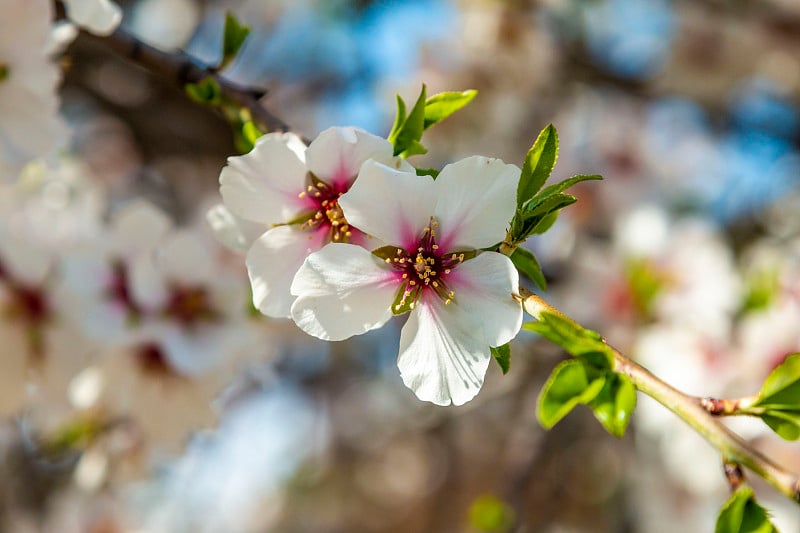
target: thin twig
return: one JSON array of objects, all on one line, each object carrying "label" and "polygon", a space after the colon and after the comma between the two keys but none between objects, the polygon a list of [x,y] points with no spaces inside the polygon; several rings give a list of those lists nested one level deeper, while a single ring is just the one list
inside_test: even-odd
[{"label": "thin twig", "polygon": [[[718,450],[726,462],[745,466],[764,479],[783,494],[796,502],[800,502],[800,481],[797,475],[787,470],[754,448],[746,441],[723,424],[701,404],[700,399],[682,392],[662,380],[643,367],[614,348],[609,346],[613,353],[613,370],[628,377],[638,390],[654,399],[678,416]],[[523,294],[520,298],[526,311],[534,316],[540,316],[543,310],[570,320],[565,314],[535,294]]]}]

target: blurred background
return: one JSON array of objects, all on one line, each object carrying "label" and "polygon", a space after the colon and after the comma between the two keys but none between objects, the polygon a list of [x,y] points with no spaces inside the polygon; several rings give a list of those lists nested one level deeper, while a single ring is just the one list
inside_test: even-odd
[{"label": "blurred background", "polygon": [[[172,86],[112,52],[104,39],[80,33],[58,60],[63,70],[60,110],[71,131],[67,148],[57,158],[30,165],[0,192],[0,373],[0,531],[19,532],[631,532],[710,531],[728,490],[717,453],[667,412],[642,398],[633,423],[620,441],[605,433],[587,409],[579,408],[548,433],[535,421],[535,400],[551,369],[567,355],[525,331],[512,344],[511,372],[505,377],[493,362],[480,395],[464,406],[444,408],[420,402],[403,386],[395,363],[401,320],[350,341],[328,344],[305,336],[290,323],[251,312],[243,258],[215,243],[204,214],[218,199],[218,176],[227,156],[238,154],[229,122]],[[429,93],[477,88],[479,95],[469,106],[425,134],[429,154],[411,159],[417,167],[438,167],[474,153],[520,165],[538,131],[553,122],[562,148],[553,178],[599,173],[605,180],[575,187],[579,202],[565,210],[549,233],[526,243],[538,256],[550,284],[544,297],[685,392],[703,396],[738,397],[755,393],[771,369],[800,347],[800,4],[792,1],[642,0],[293,0],[121,0],[123,28],[161,50],[184,50],[203,64],[218,63],[226,9],[253,29],[239,56],[223,73],[231,81],[268,90],[262,103],[306,139],[333,125],[355,125],[386,136],[395,114],[395,92],[412,102],[425,82]],[[129,250],[162,250],[162,255],[208,266],[189,289],[176,282],[180,268],[159,267],[171,299],[161,323],[143,331],[127,283],[138,267]],[[734,421],[735,429],[761,449],[800,472],[800,449],[775,437],[758,421]],[[800,531],[800,508],[751,478],[782,532]],[[223,326],[196,336],[180,328],[211,311]]]}]

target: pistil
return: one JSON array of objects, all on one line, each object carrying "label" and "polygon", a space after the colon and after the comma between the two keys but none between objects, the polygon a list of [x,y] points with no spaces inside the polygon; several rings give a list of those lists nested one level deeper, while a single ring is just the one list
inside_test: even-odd
[{"label": "pistil", "polygon": [[436,234],[438,223],[435,218],[431,217],[428,226],[426,226],[415,250],[411,251],[397,247],[394,254],[384,259],[386,263],[401,272],[402,286],[393,310],[397,313],[407,306],[412,310],[424,291],[431,291],[444,301],[445,305],[450,304],[455,298],[455,293],[449,286],[446,278],[456,266],[465,260],[465,253],[442,253],[437,243]]},{"label": "pistil", "polygon": [[340,190],[322,181],[311,175],[312,184],[307,186],[307,189],[299,194],[299,198],[306,198],[311,202],[313,210],[307,220],[302,223],[301,228],[307,231],[315,231],[327,229],[329,233],[328,242],[348,243],[352,235],[352,229],[345,218],[338,201],[340,196],[346,191]]}]

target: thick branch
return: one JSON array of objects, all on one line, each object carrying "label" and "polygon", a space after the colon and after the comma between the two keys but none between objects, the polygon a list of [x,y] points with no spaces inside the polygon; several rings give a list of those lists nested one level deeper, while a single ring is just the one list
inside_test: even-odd
[{"label": "thick branch", "polygon": [[196,83],[210,76],[217,81],[224,96],[234,103],[249,110],[252,120],[263,131],[286,131],[290,129],[286,123],[266,109],[259,100],[266,94],[266,90],[242,86],[227,79],[215,71],[213,67],[201,65],[188,55],[182,52],[166,52],[146,44],[120,28],[107,37],[85,34],[86,39],[96,42],[163,79],[170,81],[183,91],[186,83]]}]

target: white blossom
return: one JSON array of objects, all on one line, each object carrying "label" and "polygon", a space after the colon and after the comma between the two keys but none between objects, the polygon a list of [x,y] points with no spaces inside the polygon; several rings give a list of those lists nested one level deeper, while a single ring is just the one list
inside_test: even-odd
[{"label": "white blossom", "polygon": [[[306,256],[330,242],[348,242],[365,246],[370,240],[365,234],[349,225],[338,203],[338,198],[350,188],[362,164],[369,158],[398,167],[410,168],[408,164],[392,156],[392,146],[389,142],[357,128],[349,127],[325,129],[307,148],[295,134],[268,134],[260,138],[251,152],[242,156],[230,157],[220,176],[220,189],[225,205],[209,213],[211,223],[221,240],[233,248],[249,247],[246,261],[253,291],[253,303],[265,316],[288,317],[294,298],[289,291],[293,278]],[[260,236],[253,242],[252,237],[260,228]]]},{"label": "white blossom", "polygon": [[58,66],[50,60],[52,4],[49,0],[0,0],[0,179],[14,179],[25,164],[38,157],[46,155],[63,142],[66,135],[66,127],[58,114],[59,102],[56,91],[60,76]]},{"label": "white blossom", "polygon": [[116,3],[111,0],[64,0],[67,15],[74,23],[91,32],[103,36],[111,34],[120,24],[122,17],[122,10]]},{"label": "white blossom", "polygon": [[338,200],[350,224],[388,244],[373,253],[353,244],[333,243],[308,257],[295,278],[290,291],[297,296],[291,315],[304,331],[321,339],[340,340],[380,327],[395,313],[412,311],[401,333],[398,363],[404,383],[421,399],[442,405],[466,403],[480,390],[490,358],[490,347],[501,346],[515,337],[521,325],[522,307],[511,296],[518,292],[518,274],[509,258],[495,252],[478,252],[502,241],[515,208],[515,193],[520,170],[499,160],[474,156],[446,166],[435,180],[371,161],[365,163],[353,187]]}]

